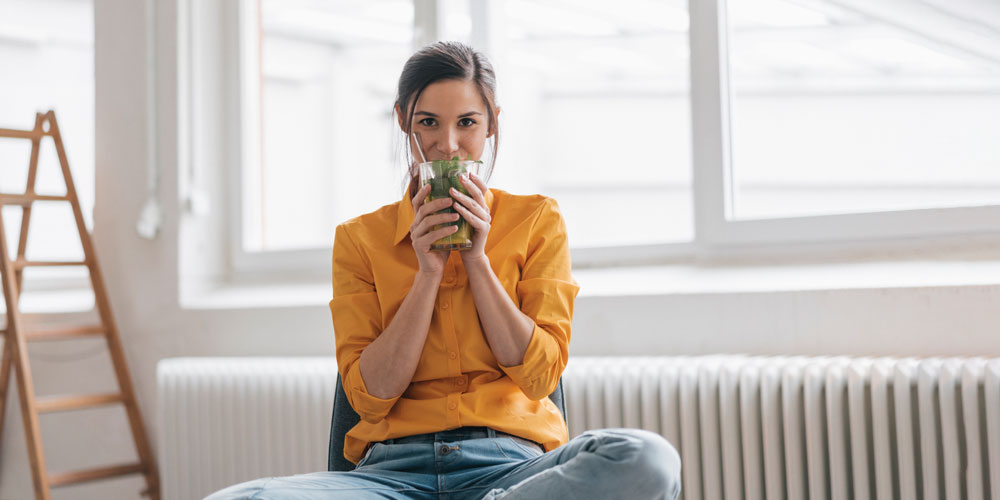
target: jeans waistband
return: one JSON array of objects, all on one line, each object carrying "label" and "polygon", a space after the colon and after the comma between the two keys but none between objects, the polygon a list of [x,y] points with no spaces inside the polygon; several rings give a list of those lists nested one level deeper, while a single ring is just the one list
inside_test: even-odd
[{"label": "jeans waistband", "polygon": [[467,426],[454,429],[430,433],[420,434],[387,439],[380,442],[386,444],[419,443],[425,442],[446,441],[456,441],[472,439],[503,437],[517,437],[510,434],[487,427],[479,426],[477,427]]}]

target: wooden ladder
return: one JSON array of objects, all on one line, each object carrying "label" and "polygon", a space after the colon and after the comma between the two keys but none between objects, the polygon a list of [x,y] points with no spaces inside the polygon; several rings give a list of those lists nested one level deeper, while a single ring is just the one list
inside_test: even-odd
[{"label": "wooden ladder", "polygon": [[[0,436],[3,428],[4,409],[12,366],[15,371],[36,499],[47,500],[51,498],[50,488],[133,474],[144,474],[147,488],[140,493],[154,500],[159,500],[159,483],[157,469],[134,392],[119,334],[113,318],[106,290],[90,236],[87,232],[54,112],[37,113],[33,131],[0,129],[0,138],[29,139],[32,145],[26,189],[23,194],[0,194],[0,206],[17,205],[23,207],[16,261],[11,259],[7,246],[6,230],[0,215],[0,273],[6,306],[6,329],[1,331],[5,338],[0,366]],[[139,458],[138,462],[53,474],[46,471],[38,414],[91,408],[119,403],[124,404]],[[106,339],[119,387],[119,393],[35,397],[28,356],[27,342],[32,341],[87,338],[101,335]],[[96,325],[82,325],[66,328],[26,329],[19,308],[19,297],[25,268],[33,266],[84,266],[88,269],[100,323]],[[25,255],[32,204],[37,201],[71,203],[84,254],[84,261],[27,261]],[[49,135],[54,142],[66,188],[66,196],[39,195],[34,192],[41,139]]]}]

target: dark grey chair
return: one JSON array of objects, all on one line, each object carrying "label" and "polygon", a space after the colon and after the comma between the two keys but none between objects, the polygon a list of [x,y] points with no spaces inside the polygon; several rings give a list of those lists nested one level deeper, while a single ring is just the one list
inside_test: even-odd
[{"label": "dark grey chair", "polygon": [[[344,391],[341,378],[338,373],[336,384],[336,391],[332,414],[331,430],[329,444],[328,471],[354,471],[355,465],[343,456],[343,451],[345,436],[348,430],[352,428],[360,421],[360,417],[350,405]],[[562,379],[561,378],[554,392],[548,396],[560,411],[568,425],[568,420],[565,408]]]}]

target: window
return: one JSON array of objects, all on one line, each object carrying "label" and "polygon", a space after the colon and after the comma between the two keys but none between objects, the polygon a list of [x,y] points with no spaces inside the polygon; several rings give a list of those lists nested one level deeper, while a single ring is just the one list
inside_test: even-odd
[{"label": "window", "polygon": [[[441,39],[460,39],[488,53],[498,73],[498,101],[501,107],[501,151],[490,185],[515,193],[546,193],[561,202],[574,247],[598,247],[690,241],[693,237],[691,183],[687,14],[683,2],[633,0],[620,4],[511,0],[493,5],[465,1],[417,2],[390,0],[374,2],[339,2],[258,0],[258,16],[248,15],[244,27],[255,22],[258,41],[245,36],[245,43],[259,43],[259,55],[244,58],[246,66],[259,65],[259,96],[250,91],[243,102],[251,122],[260,117],[258,161],[243,162],[242,251],[249,261],[254,253],[315,248],[328,250],[335,224],[400,199],[404,171],[400,137],[391,113],[399,71],[416,46],[415,35],[435,30]],[[622,212],[670,214],[655,225],[643,216],[620,217]],[[436,10],[435,15],[417,15],[418,9]],[[244,146],[257,149],[252,140]]]},{"label": "window", "polygon": [[[0,86],[0,127],[25,130],[33,129],[36,112],[55,111],[86,224],[91,228],[94,202],[94,122],[93,7],[91,1],[69,0],[0,0],[0,68],[4,68]],[[83,253],[70,204],[63,202],[36,202],[32,209],[26,253],[29,259],[81,261]],[[22,193],[26,190],[32,142],[22,139],[0,139],[0,193]],[[40,145],[35,191],[40,194],[65,195],[65,188],[58,158],[51,138],[44,138]],[[86,279],[86,269],[65,267],[26,268],[25,288],[62,287],[68,283]],[[8,245],[12,253],[17,252],[22,207],[6,206],[2,208]]]},{"label": "window", "polygon": [[928,2],[902,1],[888,4],[873,2],[747,0],[729,3],[733,104],[734,214],[736,219],[747,219],[999,204],[1000,198],[1000,55],[1000,7],[973,1]]},{"label": "window", "polygon": [[390,113],[399,71],[413,49],[438,39],[460,39],[487,53],[497,69],[502,146],[491,185],[516,193],[542,193],[557,198],[566,218],[576,265],[664,261],[678,256],[734,254],[749,246],[777,249],[794,243],[841,244],[1000,231],[1000,141],[991,140],[1000,118],[1000,9],[981,2],[899,1],[890,8],[849,0],[750,0],[746,2],[655,0],[600,1],[538,0],[434,0],[322,1],[234,0],[241,37],[240,79],[232,88],[241,98],[238,112],[226,115],[230,126],[241,125],[234,164],[241,195],[233,207],[239,230],[231,243],[235,269],[328,269],[333,228],[342,221],[400,199],[404,172],[403,143]]},{"label": "window", "polygon": [[260,162],[244,164],[245,181],[243,249],[248,252],[331,247],[334,227],[342,221],[398,200],[403,174],[396,160],[391,110],[399,71],[411,51],[413,31],[413,4],[407,0],[308,1],[259,0],[259,121],[261,131]]},{"label": "window", "polygon": [[557,199],[567,223],[572,247],[605,247],[690,241],[693,237],[691,186],[688,22],[686,2],[634,0],[616,2],[579,1],[508,0],[491,21],[499,27],[493,51],[497,68],[503,132],[495,184],[514,193],[542,193]]}]

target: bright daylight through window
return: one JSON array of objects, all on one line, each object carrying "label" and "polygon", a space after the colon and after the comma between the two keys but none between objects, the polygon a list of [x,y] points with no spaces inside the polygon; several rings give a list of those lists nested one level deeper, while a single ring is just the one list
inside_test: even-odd
[{"label": "bright daylight through window", "polygon": [[866,2],[854,0],[743,0],[729,2],[733,146],[734,214],[737,219],[762,218],[1000,204],[1000,3],[971,0],[919,0]]},{"label": "bright daylight through window", "polygon": [[[24,130],[33,129],[36,112],[55,111],[86,225],[91,228],[94,202],[94,58],[93,7],[90,1],[68,0],[0,0],[0,105],[0,127]],[[52,261],[60,260],[81,261],[83,253],[71,208],[68,203],[39,201],[33,204],[26,254],[29,260]],[[23,193],[26,189],[32,142],[20,139],[0,139],[0,193]],[[62,195],[66,193],[58,159],[52,139],[46,138],[41,141],[35,190],[39,194]],[[62,286],[67,278],[87,279],[86,269],[81,267],[26,268],[25,288],[50,283],[55,287]],[[3,206],[3,211],[8,247],[16,253],[20,230],[21,206]]]},{"label": "bright daylight through window", "polygon": [[260,162],[243,166],[243,251],[329,249],[335,224],[400,199],[403,173],[402,142],[390,111],[401,66],[429,30],[422,9],[437,5],[438,38],[462,40],[486,52],[497,70],[501,125],[500,150],[491,186],[518,194],[542,193],[557,199],[567,222],[571,246],[577,249],[691,242],[695,236],[694,197],[732,193],[726,221],[1000,204],[1000,21],[1000,6],[976,0],[900,0],[887,3],[852,0],[748,0],[725,2],[729,31],[728,73],[730,80],[731,184],[693,187],[688,3],[680,0],[507,0],[481,3],[468,0],[408,1],[255,0],[260,50],[260,124]]},{"label": "bright daylight through window", "polygon": [[[442,1],[442,38],[473,41],[484,24],[496,33],[486,51],[497,71],[501,124],[500,151],[491,186],[518,194],[541,193],[556,198],[563,211],[573,247],[686,241],[692,238],[690,131],[687,16],[685,2],[632,0],[618,2],[509,0],[480,13],[464,1]],[[330,247],[335,224],[400,199],[404,168],[398,131],[390,115],[397,80],[404,61],[413,52],[414,4],[407,1],[307,1],[261,0],[261,93],[262,151],[259,171],[247,171],[243,248],[248,251]],[[653,219],[621,214],[664,214]]]}]

